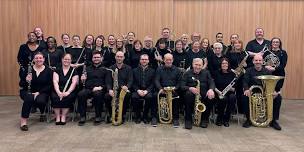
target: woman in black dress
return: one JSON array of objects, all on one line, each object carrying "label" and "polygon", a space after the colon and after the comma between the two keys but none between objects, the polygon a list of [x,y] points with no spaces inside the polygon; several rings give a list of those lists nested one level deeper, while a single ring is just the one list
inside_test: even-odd
[{"label": "woman in black dress", "polygon": [[62,50],[57,48],[57,43],[55,38],[51,36],[47,38],[47,49],[43,50],[42,53],[44,54],[45,58],[45,65],[46,65],[54,71],[55,70],[60,67],[61,67],[61,60],[63,53],[63,51]]},{"label": "woman in black dress", "polygon": [[62,41],[62,45],[58,46],[58,49],[62,50],[63,53],[68,53],[65,51],[72,47],[70,44],[70,38],[69,34],[65,33],[66,34],[62,34],[61,37]]},{"label": "woman in black dress", "polygon": [[[20,90],[20,96],[23,101],[24,101],[22,106],[21,117],[21,125],[20,129],[23,131],[28,131],[27,120],[29,117],[31,109],[34,105],[40,109],[41,115],[44,113],[45,107],[48,101],[49,95],[51,90],[52,82],[52,72],[48,67],[44,66],[44,63],[45,59],[42,53],[41,52],[37,52],[34,56],[34,63],[33,67],[29,66],[28,69],[31,69],[26,73],[28,73],[26,77],[22,77],[19,84],[21,89]],[[45,119],[40,119],[41,122]]]},{"label": "woman in black dress", "polygon": [[66,116],[70,107],[71,107],[76,97],[76,93],[75,89],[79,79],[76,70],[74,70],[71,66],[71,62],[72,58],[71,54],[65,54],[62,59],[62,67],[56,70],[53,75],[53,82],[54,90],[51,95],[52,105],[54,109],[55,114],[56,118],[56,125],[65,125],[66,123]]}]

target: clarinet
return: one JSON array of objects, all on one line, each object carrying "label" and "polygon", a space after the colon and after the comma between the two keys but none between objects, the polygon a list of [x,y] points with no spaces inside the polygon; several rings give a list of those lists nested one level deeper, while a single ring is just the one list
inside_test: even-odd
[{"label": "clarinet", "polygon": [[[29,60],[27,72],[27,75],[32,74],[32,65],[31,56],[29,56]],[[31,80],[29,80],[28,83],[28,92],[31,93]]]},{"label": "clarinet", "polygon": [[[86,77],[87,77],[86,64],[86,55],[84,55],[84,63],[83,67],[82,74],[83,75]],[[85,88],[85,84],[86,80],[83,80],[82,84],[83,82],[83,88]]]}]

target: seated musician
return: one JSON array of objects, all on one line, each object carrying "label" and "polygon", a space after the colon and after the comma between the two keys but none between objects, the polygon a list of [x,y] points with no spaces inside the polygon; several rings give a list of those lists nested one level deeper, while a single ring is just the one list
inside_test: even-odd
[{"label": "seated musician", "polygon": [[86,69],[86,73],[82,73],[81,80],[84,81],[85,86],[83,90],[81,90],[78,94],[78,107],[80,115],[80,120],[78,124],[79,126],[83,126],[85,124],[86,120],[86,113],[87,101],[89,98],[93,98],[92,102],[95,109],[95,118],[94,125],[99,125],[101,122],[101,112],[104,100],[103,98],[106,91],[105,82],[106,76],[109,71],[104,68],[101,64],[102,60],[102,53],[99,51],[95,50],[92,54],[93,54],[92,60],[93,64]]},{"label": "seated musician", "polygon": [[[229,122],[231,115],[231,113],[234,107],[236,99],[234,83],[236,82],[235,75],[231,70],[230,67],[230,63],[228,59],[226,58],[222,58],[221,62],[221,66],[220,70],[215,73],[215,75],[214,79],[216,87],[215,91],[216,91],[218,95],[217,102],[218,114],[216,122],[217,127],[222,125],[222,123],[225,127],[229,127]],[[227,89],[229,90],[224,90]]]},{"label": "seated musician", "polygon": [[[168,53],[164,55],[164,66],[158,67],[158,69],[156,71],[155,81],[155,85],[159,93],[160,91],[161,95],[165,95],[164,87],[175,87],[175,91],[173,91],[173,98],[178,96],[177,90],[181,89],[180,88],[181,73],[180,69],[173,65],[173,55],[169,53]],[[175,128],[179,127],[179,103],[178,99],[173,99],[172,104],[172,108],[174,108],[169,110],[172,110],[173,120],[173,125]],[[157,125],[156,118],[155,114],[153,117],[152,115],[152,125],[155,126]],[[153,107],[156,107],[157,103],[156,105],[155,103]],[[160,111],[160,109],[157,110]]]},{"label": "seated musician", "polygon": [[[193,58],[193,65],[192,63],[193,68],[185,73],[182,80],[181,85],[183,91],[185,91],[185,127],[187,129],[192,129],[192,125],[193,121],[192,118],[192,114],[194,110],[195,96],[199,94],[201,95],[201,99],[199,100],[205,104],[206,108],[205,112],[202,113],[200,122],[202,124],[198,124],[203,128],[207,128],[209,119],[210,111],[212,108],[212,100],[214,97],[214,93],[213,89],[215,88],[214,82],[211,76],[211,75],[207,69],[203,69],[203,60],[199,58],[195,58],[194,60]],[[200,81],[200,88],[198,91],[197,85],[198,85],[196,80]]]},{"label": "seated musician", "polygon": [[[22,107],[21,116],[21,120],[20,118],[21,125],[20,129],[23,131],[28,131],[27,119],[29,118],[30,113],[31,109],[34,105],[40,109],[41,114],[42,114],[43,114],[48,100],[51,89],[52,81],[52,71],[48,67],[44,66],[44,63],[45,59],[42,53],[39,52],[34,55],[34,65],[31,67],[27,67],[30,68],[26,77],[21,77],[20,83],[19,84],[21,88],[20,91],[20,96],[23,101],[24,101]],[[44,119],[43,115],[41,115],[40,120],[40,121],[44,121]]]},{"label": "seated musician", "polygon": [[[144,54],[140,56],[140,61],[139,59],[140,64],[137,68],[133,69],[133,85],[132,87],[134,91],[132,94],[132,100],[133,108],[135,112],[135,123],[140,123],[142,119],[145,124],[149,123],[148,113],[151,108],[151,104],[153,95],[154,82],[153,84],[155,74],[155,70],[148,65],[149,63],[149,56],[146,54]],[[151,112],[153,113],[154,112],[155,113],[151,115],[156,115],[156,110],[155,110]],[[143,116],[141,116],[141,112],[143,108]]]}]

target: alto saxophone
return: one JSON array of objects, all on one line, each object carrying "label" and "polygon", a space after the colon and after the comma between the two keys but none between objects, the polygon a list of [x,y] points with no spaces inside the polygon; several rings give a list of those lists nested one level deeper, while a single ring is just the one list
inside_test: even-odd
[{"label": "alto saxophone", "polygon": [[[164,89],[163,89],[166,95],[166,97],[160,97],[161,91],[158,92],[158,107],[159,119],[160,123],[167,124],[171,123],[173,118],[172,113],[172,107],[173,93],[173,89],[174,91],[175,87],[164,87]],[[177,96],[176,98],[178,98]]]},{"label": "alto saxophone", "polygon": [[236,77],[239,77],[246,72],[245,68],[244,68],[246,64],[247,59],[249,56],[248,52],[247,51],[243,51],[247,54],[246,55],[239,64],[237,68],[233,70],[233,69],[231,70],[235,73]]},{"label": "alto saxophone", "polygon": [[[199,93],[195,95],[194,113],[194,120],[193,122],[195,126],[199,126],[200,125],[202,112],[204,112],[206,110],[206,106],[201,102],[201,97],[200,93]],[[197,82],[196,89],[200,90],[200,82],[199,80],[194,78],[193,76],[192,79]]]}]

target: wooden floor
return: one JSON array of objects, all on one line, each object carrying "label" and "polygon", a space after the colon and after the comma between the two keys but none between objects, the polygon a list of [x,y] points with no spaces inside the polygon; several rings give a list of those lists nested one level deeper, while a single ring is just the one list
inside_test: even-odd
[{"label": "wooden floor", "polygon": [[0,129],[1,136],[0,141],[0,151],[3,152],[63,152],[67,151],[76,152],[111,152],[109,151],[119,152],[189,152],[208,151],[213,152],[260,152],[264,151],[271,152],[304,152],[304,101],[283,101],[281,112],[280,123],[282,127],[282,131],[277,131],[271,128],[258,128],[252,127],[247,129],[237,125],[235,121],[229,128],[221,127],[212,124],[206,129],[194,127],[192,130],[183,129],[183,123],[179,129],[168,125],[162,125],[155,128],[148,125],[129,122],[121,126],[116,127],[103,123],[99,126],[93,126],[92,122],[87,123],[84,127],[79,127],[76,122],[70,122],[64,126],[55,126],[54,122],[50,123],[42,122],[38,121],[39,115],[32,115],[29,124],[29,132],[23,132],[19,130],[19,121],[21,105],[22,103],[18,97],[0,97],[0,118],[1,122]]}]

